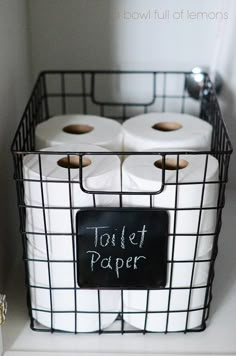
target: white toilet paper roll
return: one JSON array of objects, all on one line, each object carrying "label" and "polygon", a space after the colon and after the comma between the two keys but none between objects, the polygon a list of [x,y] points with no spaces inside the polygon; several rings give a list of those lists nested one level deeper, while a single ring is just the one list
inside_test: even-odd
[{"label": "white toilet paper roll", "polygon": [[[68,169],[63,167],[63,162],[67,163],[67,157],[65,154],[59,155],[53,154],[49,155],[42,154],[41,158],[42,178],[43,182],[40,181],[40,172],[39,159],[38,155],[27,155],[24,159],[24,165],[23,169],[24,179],[29,179],[35,181],[25,181],[25,203],[33,207],[26,209],[26,214],[27,224],[39,229],[44,229],[44,215],[47,227],[47,230],[53,233],[71,233],[71,207],[73,210],[73,217],[79,208],[95,206],[101,207],[104,206],[119,206],[119,199],[117,195],[97,194],[94,195],[85,193],[81,190],[79,174],[78,157],[71,156],[71,165],[78,169],[70,169],[70,179],[73,183],[69,184]],[[113,155],[87,155],[83,160],[85,165],[83,168],[83,185],[85,189],[99,191],[120,191],[120,161],[118,157]],[[41,151],[49,150],[52,152],[58,151],[85,152],[108,152],[108,150],[94,145],[86,144],[79,144],[75,145],[63,145],[47,148]],[[43,210],[43,203],[47,209]]]},{"label": "white toilet paper roll", "polygon": [[53,117],[46,121],[36,126],[36,146],[38,150],[46,147],[63,144],[82,144],[87,143],[101,146],[112,151],[121,151],[123,142],[123,133],[122,126],[114,120],[97,116],[85,115],[64,115]]},{"label": "white toilet paper roll", "polygon": [[[165,183],[164,189],[160,194],[152,195],[152,206],[168,209],[170,218],[169,241],[169,248],[172,252],[173,233],[182,235],[175,237],[175,249],[174,260],[180,260],[193,259],[197,232],[204,235],[199,238],[198,252],[198,256],[204,255],[211,249],[213,237],[206,234],[214,234],[216,219],[216,209],[218,194],[218,184],[209,182],[218,182],[218,161],[211,155],[179,155],[179,164],[182,168],[177,171],[174,165],[177,164],[177,156],[166,156]],[[123,195],[123,206],[142,207],[150,207],[150,195],[135,195],[136,192],[149,192],[154,193],[160,189],[162,184],[163,163],[161,155],[138,155],[130,156],[124,161],[122,169],[122,191],[134,192],[134,195]],[[178,171],[178,176],[177,197],[176,194],[176,179]],[[205,184],[203,184],[204,174],[206,175],[205,180]],[[201,210],[201,199],[202,203],[203,210]],[[207,168],[205,173],[206,164]]]},{"label": "white toilet paper roll", "polygon": [[[77,314],[77,332],[97,331],[99,327],[104,328],[113,322],[120,307],[120,293],[116,291],[100,291],[100,303],[98,303],[98,293],[94,290],[84,291],[76,289],[76,297],[73,288],[78,288],[76,275],[74,267],[75,251],[75,239],[72,233],[75,233],[75,214],[81,207],[106,206],[119,206],[118,196],[112,195],[87,194],[82,191],[80,186],[79,165],[78,156],[71,156],[70,163],[70,175],[71,185],[68,181],[68,160],[66,154],[41,154],[41,176],[40,174],[39,155],[28,155],[24,158],[23,169],[25,194],[26,212],[26,223],[28,255],[28,259],[39,259],[40,261],[29,261],[29,274],[30,284],[40,288],[31,288],[33,308],[41,309],[45,311],[33,311],[33,317],[45,326],[51,327],[50,304],[50,296],[49,287],[53,288],[51,294],[53,314],[53,327],[65,331],[75,331],[75,310]],[[83,159],[83,187],[90,190],[120,191],[120,161],[118,157],[113,155],[86,155]],[[87,144],[65,145],[48,148],[45,150],[67,152],[108,152],[105,148]],[[100,311],[109,313],[101,313],[100,320],[98,314],[99,308],[100,304]],[[46,225],[46,235],[44,222]],[[90,311],[95,313],[85,313]]]},{"label": "white toilet paper roll", "polygon": [[[102,291],[78,290],[76,292],[76,305],[75,302],[75,295],[74,290],[52,290],[51,297],[49,290],[43,289],[36,290],[32,287],[31,292],[31,297],[34,302],[37,298],[37,305],[33,304],[32,306],[45,311],[33,311],[33,317],[42,324],[57,330],[60,330],[72,332],[90,332],[99,330],[99,328],[104,329],[110,325],[117,317],[117,306],[114,307],[114,302],[113,298],[117,298],[117,292],[106,290]],[[50,296],[52,300],[53,311],[52,326],[51,323],[50,302]],[[42,305],[40,303],[44,301]],[[76,310],[76,315],[74,311],[74,310]],[[98,312],[98,310],[100,313],[100,317]]]},{"label": "white toilet paper roll", "polygon": [[[162,290],[148,291],[138,291],[138,294],[130,293],[126,295],[126,303],[124,306],[124,319],[130,324],[137,328],[155,332],[163,332],[167,331],[171,332],[182,331],[195,328],[201,325],[203,314],[204,303],[207,291],[207,288],[202,288],[200,287],[192,290],[189,308],[189,313],[186,311],[188,307],[189,297],[190,292],[189,289],[172,290],[169,298],[169,290],[166,289]],[[167,312],[168,308],[168,301],[169,303],[169,318]],[[146,316],[146,310],[148,313]]]},{"label": "white toilet paper roll", "polygon": [[169,113],[148,113],[131,118],[123,123],[124,135],[124,151],[141,151],[151,149],[153,148],[160,151],[177,150],[210,150],[211,146],[212,126],[208,123],[196,117],[187,114]]},{"label": "white toilet paper roll", "polygon": [[[167,287],[176,288],[184,288],[182,300],[188,300],[190,283],[196,287],[202,287],[200,291],[195,298],[196,290],[192,291],[192,297],[190,305],[192,309],[202,308],[204,304],[205,293],[210,263],[208,261],[211,255],[216,224],[216,210],[218,194],[218,184],[213,182],[218,182],[218,162],[212,155],[196,155],[179,155],[179,170],[176,169],[177,156],[166,156],[165,186],[163,191],[159,194],[151,196],[123,195],[123,206],[150,207],[150,198],[153,206],[167,209],[169,213],[169,219],[168,262]],[[162,157],[157,155],[143,156],[130,156],[124,161],[122,170],[123,184],[122,191],[141,192],[154,192],[160,190],[162,182],[163,162]],[[143,298],[145,291],[124,291],[124,304],[127,311],[137,311],[146,312],[146,298]],[[188,304],[184,304],[182,312],[170,313],[168,325],[168,331],[184,330],[186,321]],[[168,303],[169,290],[150,291],[150,297],[148,310],[160,311],[161,305]],[[146,329],[152,331],[165,331],[167,313],[154,313],[148,316]],[[139,328],[144,328],[145,314],[132,314],[123,314],[126,321]],[[200,326],[202,319],[202,310],[198,311],[192,310],[189,314],[188,328]],[[178,298],[171,297],[171,309],[178,309]],[[176,183],[177,171],[179,184],[176,195]],[[180,290],[176,289],[171,291],[173,294]],[[195,256],[197,262],[193,262]],[[205,185],[203,183],[205,177]]]}]

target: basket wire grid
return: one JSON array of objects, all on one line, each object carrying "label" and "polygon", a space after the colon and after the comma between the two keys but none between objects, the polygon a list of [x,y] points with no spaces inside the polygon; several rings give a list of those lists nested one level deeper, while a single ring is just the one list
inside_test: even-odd
[{"label": "basket wire grid", "polygon": [[[208,76],[204,74],[204,84],[199,101],[192,99],[187,91],[186,82],[189,72],[127,71],[47,71],[40,74],[37,80],[17,130],[11,147],[14,161],[14,176],[17,188],[17,201],[20,218],[20,229],[23,247],[23,258],[25,262],[25,281],[27,288],[27,300],[32,329],[39,331],[60,332],[54,325],[54,318],[56,314],[68,313],[73,316],[74,326],[71,332],[78,333],[77,323],[81,313],[96,315],[98,320],[98,333],[145,333],[149,331],[147,327],[148,319],[152,313],[165,315],[165,326],[161,332],[172,332],[169,327],[169,320],[174,313],[184,312],[186,316],[184,326],[180,331],[185,333],[191,331],[201,331],[205,329],[209,313],[212,296],[212,287],[214,276],[214,264],[218,250],[218,239],[222,223],[221,216],[225,201],[225,190],[228,179],[228,170],[232,146],[220,110],[213,86]],[[99,194],[113,195],[118,197],[119,207],[123,208],[123,198],[127,195],[141,195],[149,197],[149,207],[153,208],[153,198],[162,192],[168,184],[175,184],[175,207],[171,209],[174,213],[174,224],[173,233],[168,235],[172,242],[172,251],[167,261],[169,274],[169,282],[165,289],[168,294],[166,309],[150,311],[149,304],[150,290],[146,290],[146,297],[145,310],[139,311],[126,311],[124,303],[124,289],[120,289],[121,306],[115,323],[115,327],[103,329],[102,324],[102,316],[107,313],[116,315],[117,311],[101,311],[101,290],[97,289],[98,310],[78,311],[76,268],[76,256],[74,218],[73,212],[81,207],[72,205],[72,184],[79,184],[82,191],[93,196],[93,208],[97,207],[97,198]],[[36,125],[55,115],[61,115],[73,113],[93,114],[112,118],[121,122],[134,115],[153,111],[162,112],[171,111],[183,113],[192,113],[210,123],[213,127],[212,144],[211,151],[185,152],[98,152],[78,152],[36,151],[35,146],[35,129]],[[79,156],[82,163],[85,155],[118,155],[122,157],[126,155],[161,155],[163,160],[162,181],[160,190],[156,192],[144,192],[105,191],[87,190],[83,183],[83,163],[79,168],[79,181],[75,182],[71,177],[71,168],[68,168],[69,207],[48,207],[45,203],[45,198],[42,162],[42,155],[60,155],[67,156],[69,161],[71,156]],[[179,167],[180,157],[184,155],[202,155],[206,157],[203,169],[203,180],[189,183],[195,185],[201,184],[202,190],[199,207],[184,210],[197,210],[199,213],[196,233],[188,234],[189,238],[196,238],[195,249],[192,260],[178,261],[174,260],[175,245],[182,234],[176,233],[176,214],[181,209],[177,208],[178,190],[182,183],[178,181],[179,177]],[[51,237],[60,235],[60,232],[48,232],[46,215],[49,209],[66,209],[70,210],[71,230],[67,235],[71,240],[73,255],[73,260],[63,259],[59,261],[55,261],[51,258],[49,246]],[[23,174],[23,159],[28,154],[37,154],[40,173],[40,178],[37,182],[41,187],[42,206],[25,204],[24,185],[27,180]],[[53,285],[51,278],[51,264],[58,263],[71,263],[73,267],[73,286],[69,288],[64,288]],[[72,290],[74,298],[74,310],[55,310],[53,294],[54,290]],[[28,250],[28,239],[30,234],[45,238],[46,258],[42,260],[30,257]],[[26,231],[26,209],[41,209],[43,216],[44,232]],[[179,262],[191,267],[189,287],[172,286],[172,279],[174,268]],[[30,277],[32,263],[38,263],[46,264],[48,273],[48,286],[42,286],[32,283]],[[214,230],[207,233],[201,233],[200,227],[203,212],[208,209],[215,210],[217,215],[217,222]],[[171,310],[171,296],[173,292],[183,289],[188,292],[188,301],[185,310]],[[207,184],[219,184],[219,191],[217,205],[212,207],[204,207],[204,192]],[[166,156],[176,154],[177,162],[176,179],[175,183],[169,183],[165,181],[166,169]],[[199,241],[208,235],[212,237],[212,248],[210,258],[198,260],[197,250]],[[219,166],[219,179],[214,182],[206,182],[209,155],[213,155],[218,160]],[[200,264],[205,262],[209,264],[209,271],[206,284],[200,286],[194,285],[195,268]],[[47,290],[49,298],[49,308],[40,308],[32,302],[32,293],[41,289]],[[125,321],[124,315],[139,313],[143,315],[143,327],[139,329],[129,327]],[[204,302],[200,307],[191,309],[191,301],[193,290],[206,289]],[[201,325],[196,328],[189,327],[189,320],[192,311],[202,312]],[[45,313],[49,315],[50,321],[50,327],[44,327],[38,323],[35,317],[38,313]],[[139,92],[132,87],[130,79],[145,85],[146,93],[143,100]],[[117,84],[128,88],[125,100],[117,97],[115,88]],[[64,183],[64,181],[48,179],[47,183]]]}]

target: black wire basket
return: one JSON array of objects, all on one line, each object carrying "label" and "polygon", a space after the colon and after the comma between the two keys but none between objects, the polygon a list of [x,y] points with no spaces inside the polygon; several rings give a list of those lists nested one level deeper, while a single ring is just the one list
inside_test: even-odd
[{"label": "black wire basket", "polygon": [[[214,276],[214,264],[218,249],[218,239],[222,223],[221,216],[225,201],[225,190],[228,177],[228,170],[232,147],[221,113],[214,89],[208,76],[204,74],[204,78],[199,100],[192,99],[186,85],[190,72],[126,71],[45,71],[39,75],[17,130],[11,147],[14,163],[14,178],[16,182],[25,271],[25,280],[27,288],[27,300],[32,329],[39,331],[63,331],[76,333],[90,331],[101,333],[144,333],[152,331],[159,332],[195,332],[205,330],[212,298],[212,287]],[[178,211],[177,197],[181,184],[179,180],[179,166],[182,152],[113,152],[109,153],[41,151],[35,149],[35,126],[53,116],[73,113],[92,114],[112,118],[122,123],[129,117],[143,113],[168,111],[193,114],[210,123],[213,128],[211,151],[184,152],[185,155],[205,156],[202,181],[190,182],[195,186],[202,185],[200,203],[198,207],[197,230],[194,234],[188,233],[189,239],[194,238],[195,248],[191,257],[184,260],[175,260],[175,247],[183,234],[179,234],[175,231],[166,235],[166,241],[171,241],[171,249],[165,257],[168,278],[168,282],[158,287],[143,286],[136,289],[133,285],[110,287],[97,285],[93,290],[94,301],[91,309],[80,309],[80,291],[85,292],[85,300],[89,291],[78,286],[77,276],[78,258],[74,211],[80,210],[80,206],[72,206],[72,190],[71,167],[67,167],[68,175],[68,197],[70,204],[66,207],[45,206],[45,197],[42,160],[42,155],[62,155],[67,157],[69,162],[72,156],[79,156],[82,163],[86,155],[118,155],[122,158],[128,155],[150,155],[159,154],[163,160],[161,189],[156,192],[149,192],[99,191],[86,189],[83,183],[83,164],[78,167],[80,179],[76,182],[84,193],[93,196],[93,203],[90,207],[90,211],[101,212],[96,203],[98,194],[115,195],[118,200],[117,209],[107,208],[107,212],[140,212],[124,207],[123,200],[126,195],[142,195],[149,198],[150,204],[147,210],[154,211],[153,198],[164,190],[168,184],[164,179],[167,167],[166,158],[170,154],[176,156],[177,166],[174,186],[175,190],[174,225]],[[51,256],[50,249],[51,239],[64,235],[58,231],[52,233],[47,226],[47,212],[53,209],[69,209],[71,224],[71,230],[66,236],[71,249],[72,258],[68,259],[66,255],[56,260]],[[35,183],[41,185],[41,206],[30,205],[25,198],[25,184],[27,180],[24,175],[23,166],[24,157],[29,154],[33,154],[37,157],[41,179],[36,179]],[[206,208],[203,203],[207,169],[210,154],[218,160],[219,168],[219,178],[213,183],[219,186],[217,205]],[[73,283],[69,286],[59,285],[53,281],[52,275],[59,264],[71,267],[70,272]],[[33,227],[30,232],[26,223],[27,209],[36,209],[41,210],[43,222],[43,231]],[[206,234],[200,231],[201,219],[206,209],[214,210],[217,217],[216,226]],[[174,272],[179,264],[189,271],[189,286],[176,286],[173,282]],[[34,257],[29,245],[32,234],[36,241],[43,241],[45,248],[45,258]],[[199,243],[207,236],[211,236],[211,250],[207,257],[199,259],[197,251]],[[199,265],[207,262],[208,272],[203,284],[194,284],[194,277]],[[115,309],[103,310],[104,293],[108,293],[108,299],[119,298],[119,304]],[[45,270],[48,279],[46,285],[39,284],[32,276],[34,271]],[[142,307],[127,308],[127,295],[142,300]],[[81,323],[86,323],[86,318],[96,325],[93,330],[86,330]],[[46,306],[36,302],[40,293],[45,295],[48,302]],[[201,293],[201,303],[196,305],[192,301],[196,293]],[[197,326],[190,320],[195,312],[198,316]],[[185,304],[177,307],[181,295],[185,297]],[[165,293],[165,301],[159,308],[158,301]],[[106,318],[114,320],[109,327],[103,322]],[[58,300],[64,300],[63,307],[58,305]],[[63,327],[63,319],[70,327]],[[61,184],[60,179],[51,183]],[[138,325],[131,321],[138,320]]]}]

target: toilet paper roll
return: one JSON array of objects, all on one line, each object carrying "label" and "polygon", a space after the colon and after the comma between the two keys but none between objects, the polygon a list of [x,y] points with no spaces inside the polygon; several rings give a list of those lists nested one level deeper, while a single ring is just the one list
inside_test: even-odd
[{"label": "toilet paper roll", "polygon": [[[166,157],[165,182],[164,190],[159,194],[151,196],[123,195],[123,207],[150,207],[150,198],[153,207],[166,208],[169,213],[168,261],[167,287],[176,288],[184,288],[182,301],[188,299],[190,285],[197,287],[206,287],[209,272],[211,252],[213,245],[216,222],[216,210],[218,194],[218,183],[211,183],[218,181],[218,161],[211,155],[179,155],[179,170],[176,169],[177,157],[172,155]],[[127,192],[154,192],[160,190],[162,182],[163,162],[161,155],[145,156],[130,156],[124,161],[122,171],[123,182],[122,191]],[[146,303],[144,308],[143,299],[144,291],[124,291],[124,306],[130,311],[138,310],[144,313],[146,309]],[[151,331],[165,331],[167,313],[154,313],[148,317],[146,328]],[[169,290],[150,291],[149,310],[160,310],[160,306],[168,302]],[[183,312],[171,313],[168,325],[168,331],[184,330],[183,324],[186,320],[188,304],[183,307]],[[132,314],[124,314],[125,320],[134,326],[142,329],[144,326],[145,314]],[[189,328],[198,327],[202,322],[202,311],[190,311]],[[200,293],[190,302],[193,309],[204,307],[204,296]],[[178,299],[172,298],[172,308],[177,308]],[[178,173],[178,185],[176,194],[176,187],[177,171]],[[193,262],[195,257],[197,262]],[[203,183],[205,176],[205,185]]]},{"label": "toilet paper roll", "polygon": [[[120,293],[116,291],[100,291],[100,303],[98,303],[98,292],[94,290],[84,291],[77,289],[75,298],[74,287],[78,288],[74,265],[75,251],[75,215],[78,210],[83,207],[119,206],[119,198],[115,195],[95,194],[95,195],[84,193],[80,186],[79,165],[78,156],[71,155],[70,163],[66,154],[53,154],[56,151],[77,152],[108,152],[106,149],[88,144],[79,144],[75,145],[65,145],[47,148],[52,154],[42,154],[40,171],[39,155],[28,155],[24,158],[23,169],[25,194],[26,214],[27,247],[29,262],[29,277],[31,288],[32,307],[44,311],[33,311],[33,315],[37,321],[46,326],[51,328],[50,303],[50,294],[49,287],[51,287],[51,294],[53,318],[53,327],[65,331],[75,331],[75,311],[77,315],[77,332],[94,331],[106,327],[114,321],[120,308]],[[120,168],[120,161],[118,157],[113,155],[90,155],[83,157],[83,184],[85,189],[100,191],[120,191],[121,187]],[[68,164],[70,164],[70,177],[71,185],[68,181]],[[100,304],[100,322],[98,314]],[[85,313],[90,311],[95,313]]]},{"label": "toilet paper roll", "polygon": [[101,146],[112,151],[121,151],[123,143],[123,133],[122,126],[114,120],[97,116],[83,115],[64,115],[53,117],[36,126],[36,146],[38,150],[46,147],[63,144],[82,144],[87,143]]},{"label": "toilet paper roll", "polygon": [[[28,155],[24,158],[23,167],[25,195],[25,203],[32,207],[26,209],[26,220],[28,224],[36,229],[44,229],[44,216],[47,230],[53,233],[71,233],[71,208],[73,212],[73,220],[76,213],[79,208],[88,207],[119,206],[119,198],[117,195],[97,194],[89,194],[82,191],[80,185],[78,157],[72,155],[70,159],[71,160],[70,179],[72,183],[68,183],[69,179],[67,165],[68,160],[66,154],[59,155],[55,154],[41,154],[42,183],[40,180],[40,168],[38,155]],[[114,155],[87,155],[83,159],[83,185],[85,189],[99,191],[120,191],[120,161],[118,157]],[[76,145],[63,145],[47,148],[44,150],[67,152],[98,152],[105,153],[110,151],[94,145],[84,144],[78,144]]]},{"label": "toilet paper roll", "polygon": [[[169,238],[169,250],[172,251],[173,233],[180,235],[175,237],[174,260],[193,260],[197,232],[200,234],[197,255],[202,256],[211,249],[216,222],[216,210],[218,194],[218,183],[210,183],[218,181],[218,162],[212,155],[198,155],[179,155],[179,165],[181,169],[176,170],[177,159],[176,155],[166,155],[165,184],[163,191],[160,194],[152,195],[151,199],[152,207],[158,207],[167,209],[170,217]],[[163,162],[161,155],[138,155],[130,156],[124,161],[122,169],[122,188],[123,192],[133,192],[134,195],[123,195],[123,207],[150,207],[150,195],[135,195],[135,192],[149,192],[154,193],[160,189],[162,184]],[[177,196],[176,193],[176,179],[178,171],[178,177]],[[206,175],[204,184],[203,185],[204,175]],[[207,168],[205,173],[206,164]]]},{"label": "toilet paper roll", "polygon": [[[128,323],[137,328],[155,332],[163,332],[167,331],[172,332],[183,331],[186,329],[192,329],[200,326],[202,322],[205,298],[207,292],[207,288],[197,288],[192,290],[188,314],[187,311],[189,300],[190,290],[186,289],[172,290],[169,298],[169,290],[165,289],[163,290],[143,291],[139,291],[135,298],[135,293],[130,293],[126,295],[126,304],[124,306],[124,318]],[[167,312],[168,308],[169,303],[169,318]],[[146,310],[148,314],[146,316]]]},{"label": "toilet paper roll", "polygon": [[[75,282],[77,277],[74,272],[74,263],[66,261],[62,262],[50,262],[49,267],[47,262],[43,262],[29,261],[29,282],[32,287],[30,289],[33,317],[41,324],[58,330],[74,332],[91,332],[99,330],[99,328],[104,329],[114,322],[120,309],[120,295],[119,291],[109,290],[80,290]],[[36,258],[32,250],[27,253],[32,257]],[[50,268],[50,284],[49,283],[49,277],[48,268]],[[52,312],[52,320],[53,324],[51,326],[51,310]],[[50,291],[49,286],[53,288]]]},{"label": "toilet paper roll", "polygon": [[[117,298],[117,292],[105,290],[101,292],[97,291],[83,290],[76,291],[76,305],[75,302],[75,294],[73,290],[52,290],[51,295],[53,310],[53,317],[51,325],[50,302],[50,294],[49,290],[41,289],[36,291],[36,290],[32,288],[31,295],[32,300],[38,299],[37,305],[32,305],[33,308],[41,309],[46,311],[33,310],[33,317],[41,324],[54,329],[72,332],[90,332],[99,330],[99,328],[104,329],[110,325],[115,320],[117,316],[116,308],[114,308],[114,302],[113,298]],[[40,305],[40,301],[47,301],[47,304]],[[76,317],[74,310],[76,310]]]},{"label": "toilet paper roll", "polygon": [[177,150],[210,150],[211,146],[212,126],[208,123],[194,116],[185,114],[169,113],[149,113],[134,117],[124,122],[123,126],[124,132],[124,151],[141,151],[151,149],[153,148],[160,151]]}]

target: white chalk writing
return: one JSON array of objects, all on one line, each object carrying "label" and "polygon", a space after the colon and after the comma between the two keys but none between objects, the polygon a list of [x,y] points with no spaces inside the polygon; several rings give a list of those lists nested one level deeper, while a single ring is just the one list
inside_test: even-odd
[{"label": "white chalk writing", "polygon": [[[126,269],[137,270],[138,268],[142,268],[143,264],[141,261],[147,260],[147,256],[140,255],[138,254],[134,256],[115,256],[109,254],[109,256],[104,256],[107,247],[112,247],[120,248],[123,250],[132,251],[132,245],[137,253],[137,249],[142,249],[145,243],[145,239],[147,232],[146,225],[143,225],[141,229],[137,230],[134,232],[128,232],[128,228],[124,225],[120,230],[112,228],[108,226],[100,226],[88,227],[86,228],[93,231],[93,244],[95,249],[99,248],[99,252],[95,250],[91,249],[86,252],[90,257],[90,267],[92,272],[100,268],[104,269],[108,269],[114,271],[117,278],[120,278],[120,272]],[[117,248],[113,251],[117,252]],[[104,254],[102,252],[104,248]]]},{"label": "white chalk writing", "polygon": [[130,269],[130,268],[136,270],[140,265],[140,261],[138,265],[138,261],[141,259],[147,260],[145,256],[130,256],[126,258],[116,257],[112,256],[106,257],[101,256],[101,254],[96,251],[89,250],[86,253],[91,255],[91,271],[94,271],[94,267],[100,267],[103,269],[109,269],[114,270],[117,278],[120,278],[120,270],[125,269],[125,268]]}]

